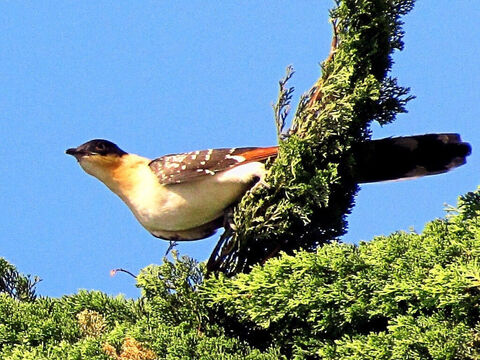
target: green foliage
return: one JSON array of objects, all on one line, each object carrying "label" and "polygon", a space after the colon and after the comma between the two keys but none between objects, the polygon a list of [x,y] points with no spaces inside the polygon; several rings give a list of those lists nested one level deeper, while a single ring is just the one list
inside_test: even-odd
[{"label": "green foliage", "polygon": [[4,259],[0,257],[0,294],[4,293],[16,299],[26,301],[30,301],[35,299],[35,285],[41,280],[37,277],[26,276],[19,273],[14,266],[10,264]]},{"label": "green foliage", "polygon": [[264,266],[255,266],[249,274],[241,274],[230,278],[223,274],[205,278],[205,265],[186,257],[178,257],[176,253],[172,262],[166,260],[162,266],[152,265],[142,270],[137,279],[143,295],[136,301],[87,291],[57,299],[39,298],[29,301],[21,301],[6,294],[0,295],[0,359],[92,359],[96,360],[214,359],[476,359],[480,357],[480,211],[480,190],[462,196],[455,212],[450,208],[446,219],[433,221],[427,224],[422,234],[398,232],[357,246],[337,243],[324,245],[315,252],[303,251],[270,259]]},{"label": "green foliage", "polygon": [[188,258],[179,258],[175,257],[174,262],[165,261],[164,265],[146,267],[138,277],[138,285],[142,290],[142,297],[135,301],[126,299],[120,296],[114,298],[97,291],[81,291],[77,294],[56,299],[40,298],[29,301],[21,301],[4,294],[0,295],[0,358],[5,360],[22,359],[92,359],[96,360],[119,359],[123,360],[182,359],[251,359],[275,360],[283,358],[277,347],[255,349],[237,337],[229,335],[221,325],[223,319],[214,319],[203,298],[199,295],[197,288],[203,280],[203,266]]},{"label": "green foliage", "polygon": [[[386,77],[392,65],[391,56],[394,50],[401,50],[403,35],[401,17],[411,10],[414,0],[345,0],[336,2],[336,7],[330,12],[334,25],[334,38],[330,56],[322,65],[322,74],[312,90],[301,99],[290,129],[281,139],[279,155],[270,167],[266,182],[269,186],[260,186],[244,197],[234,213],[235,233],[222,236],[209,262],[209,270],[219,270],[231,275],[240,272],[248,271],[253,264],[261,263],[282,251],[292,255],[298,249],[314,250],[321,244],[332,241],[344,233],[346,228],[345,216],[350,212],[357,189],[354,179],[354,161],[351,146],[368,139],[370,122],[376,121],[383,125],[392,121],[397,113],[405,111],[405,105],[412,97],[407,96],[408,89],[397,86],[397,79]],[[289,67],[286,77],[280,81],[279,103],[274,108],[277,128],[283,128],[293,88],[286,88],[286,82],[293,72]]]},{"label": "green foliage", "polygon": [[230,278],[222,275],[208,279],[203,290],[213,305],[223,307],[228,315],[266,330],[272,337],[272,343],[281,347],[283,353],[292,358],[345,359],[477,359],[480,355],[480,225],[480,190],[461,197],[457,215],[427,224],[422,234],[400,232],[355,246],[335,243],[323,246],[316,253],[302,252],[270,260],[263,267],[257,266],[249,273]]},{"label": "green foliage", "polygon": [[177,253],[173,251],[175,263],[165,261],[163,266],[152,265],[142,270],[137,279],[138,286],[142,289],[142,297],[150,300],[143,305],[154,317],[157,322],[174,326],[184,323],[193,328],[200,327],[202,322],[202,317],[206,313],[196,294],[196,289],[203,279],[203,267],[192,259],[186,257],[178,258]]},{"label": "green foliage", "polygon": [[[457,214],[427,224],[422,234],[397,233],[356,246],[336,243],[324,246],[315,253],[302,252],[270,260],[262,267],[256,266],[250,274],[228,278],[223,275],[210,278],[202,284],[204,267],[187,258],[178,258],[161,266],[149,266],[138,276],[138,284],[142,289],[142,297],[136,301],[110,297],[98,292],[81,291],[77,294],[56,299],[41,298],[30,301],[21,301],[5,294],[0,295],[0,359],[111,359],[105,349],[110,348],[118,359],[150,359],[152,353],[160,359],[279,359],[284,358],[311,359],[477,359],[480,355],[480,258],[480,191],[467,194],[460,199]],[[269,334],[257,340],[247,334],[258,333]]]},{"label": "green foliage", "polygon": [[[58,358],[64,358],[64,350],[68,348],[71,359],[79,359],[87,357],[94,359],[106,359],[105,355],[101,350],[100,332],[94,333],[96,337],[90,336],[93,332],[88,330],[82,331],[83,325],[80,321],[79,315],[86,310],[99,314],[98,319],[103,325],[101,329],[112,328],[119,323],[132,322],[136,321],[136,302],[128,301],[122,297],[112,298],[100,292],[93,292],[81,291],[73,296],[65,296],[59,299],[39,298],[29,302],[20,301],[3,295],[0,300],[0,359],[16,359],[17,353],[21,354],[31,352],[33,358],[55,359],[55,355],[58,351]],[[96,324],[89,324],[92,329]]]}]

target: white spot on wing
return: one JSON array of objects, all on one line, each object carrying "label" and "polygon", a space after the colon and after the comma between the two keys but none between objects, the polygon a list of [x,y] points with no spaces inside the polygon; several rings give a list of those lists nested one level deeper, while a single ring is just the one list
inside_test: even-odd
[{"label": "white spot on wing", "polygon": [[211,156],[211,154],[212,154],[214,150],[213,149],[209,149],[206,154],[205,156],[205,160],[207,161],[210,160]]},{"label": "white spot on wing", "polygon": [[225,159],[232,159],[238,162],[244,162],[246,160],[245,157],[237,155],[235,156],[230,155],[226,155]]},{"label": "white spot on wing", "polygon": [[248,183],[255,177],[263,179],[265,175],[265,168],[263,163],[259,162],[248,162],[219,173],[216,176],[217,181],[221,182]]}]

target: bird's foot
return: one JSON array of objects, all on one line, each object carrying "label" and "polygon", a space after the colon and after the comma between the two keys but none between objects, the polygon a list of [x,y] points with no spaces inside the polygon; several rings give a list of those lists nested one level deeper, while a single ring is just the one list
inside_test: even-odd
[{"label": "bird's foot", "polygon": [[177,246],[177,242],[173,240],[169,240],[169,246],[166,251],[164,256],[167,257],[171,250],[172,250]]},{"label": "bird's foot", "polygon": [[270,188],[270,186],[265,180],[265,176],[261,176],[263,177],[257,177],[255,178],[255,182],[253,186],[250,190],[251,193],[261,187],[268,189]]}]

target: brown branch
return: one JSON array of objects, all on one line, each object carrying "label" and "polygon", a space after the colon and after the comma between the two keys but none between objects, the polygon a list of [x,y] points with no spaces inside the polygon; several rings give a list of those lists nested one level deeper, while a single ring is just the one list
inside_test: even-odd
[{"label": "brown branch", "polygon": [[[339,44],[338,31],[337,32],[338,26],[337,19],[332,19],[333,35],[329,54],[324,63],[325,65],[332,61]],[[311,91],[310,99],[308,105],[309,108],[314,105],[322,96],[321,88],[324,81],[328,78],[328,73],[325,78],[321,77],[313,87]]]}]

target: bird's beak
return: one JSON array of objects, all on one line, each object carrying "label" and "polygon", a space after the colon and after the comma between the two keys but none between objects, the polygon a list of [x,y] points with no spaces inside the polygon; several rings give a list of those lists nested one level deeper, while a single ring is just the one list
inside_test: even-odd
[{"label": "bird's beak", "polygon": [[79,148],[70,148],[65,151],[66,154],[74,156],[77,160],[78,161],[80,161],[81,158],[88,154],[86,151],[78,149]]},{"label": "bird's beak", "polygon": [[66,153],[66,154],[74,156],[78,153],[77,152],[76,148],[70,148],[65,151]]}]

